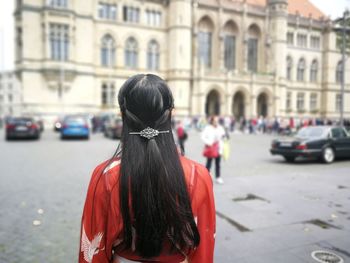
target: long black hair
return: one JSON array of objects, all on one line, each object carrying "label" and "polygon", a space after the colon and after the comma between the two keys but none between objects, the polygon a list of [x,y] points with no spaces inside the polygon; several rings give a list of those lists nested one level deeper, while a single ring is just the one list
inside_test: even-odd
[{"label": "long black hair", "polygon": [[[129,78],[121,88],[117,98],[122,113],[123,127],[121,142],[122,147],[121,158],[121,172],[119,193],[120,197],[120,208],[123,220],[123,237],[125,249],[135,249],[136,254],[144,258],[151,258],[160,255],[166,241],[170,242],[171,252],[175,250],[186,251],[199,245],[200,237],[193,217],[189,195],[182,167],[174,140],[171,127],[171,112],[174,106],[173,96],[165,81],[156,75],[148,74],[140,74]],[[152,139],[148,139],[138,135],[130,134],[130,132],[139,132],[148,127],[161,131],[169,131],[169,133],[161,133]]]}]

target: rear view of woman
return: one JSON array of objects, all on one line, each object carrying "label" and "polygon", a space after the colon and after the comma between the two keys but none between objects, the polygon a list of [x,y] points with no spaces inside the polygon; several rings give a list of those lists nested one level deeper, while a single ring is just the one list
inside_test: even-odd
[{"label": "rear view of woman", "polygon": [[174,106],[173,98],[170,90],[162,79],[154,75],[137,75],[128,79],[121,88],[118,98],[123,120],[123,132],[121,142],[121,150],[116,152],[114,157],[96,167],[92,175],[85,203],[82,219],[79,263],[87,262],[92,263],[121,262],[128,260],[139,262],[151,262],[178,263],[186,260],[190,263],[213,263],[215,224],[215,211],[211,178],[206,168],[180,155],[177,150],[173,137],[171,127],[171,113]]}]

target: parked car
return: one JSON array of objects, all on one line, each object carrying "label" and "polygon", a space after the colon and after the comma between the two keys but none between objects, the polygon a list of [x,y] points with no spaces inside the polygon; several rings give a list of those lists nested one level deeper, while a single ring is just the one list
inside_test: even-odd
[{"label": "parked car", "polygon": [[14,117],[16,118],[11,118],[7,120],[6,125],[6,129],[5,136],[6,140],[9,140],[18,138],[22,138],[39,139],[40,137],[40,128],[33,118],[25,117]]},{"label": "parked car", "polygon": [[105,137],[115,139],[120,139],[122,135],[122,127],[123,129],[122,120],[120,116],[115,115],[113,116],[109,116],[106,120],[104,124],[104,133]]},{"label": "parked car", "polygon": [[42,118],[38,116],[34,116],[33,118],[36,123],[38,124],[40,132],[43,132],[44,130],[44,122]]},{"label": "parked car", "polygon": [[62,124],[64,119],[64,116],[61,116],[57,118],[54,123],[54,131],[56,132],[60,132],[61,128],[62,128]]},{"label": "parked car", "polygon": [[345,128],[333,126],[312,126],[310,127],[305,127],[299,130],[297,134],[293,137],[273,140],[270,151],[274,155],[281,155],[289,162],[293,162],[298,156],[309,157],[316,157],[326,163],[332,163],[337,157],[350,157],[350,136]]},{"label": "parked car", "polygon": [[88,120],[80,116],[68,116],[63,120],[62,125],[61,129],[60,127],[61,139],[70,138],[75,138],[79,137],[82,138],[89,139],[90,133],[89,125],[88,124]]}]

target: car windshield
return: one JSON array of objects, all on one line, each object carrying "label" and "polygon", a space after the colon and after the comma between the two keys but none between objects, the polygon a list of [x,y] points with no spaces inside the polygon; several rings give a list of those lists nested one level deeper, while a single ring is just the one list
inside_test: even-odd
[{"label": "car windshield", "polygon": [[296,137],[301,138],[317,138],[322,137],[325,133],[325,129],[322,127],[305,127],[307,128],[302,128],[296,135]]},{"label": "car windshield", "polygon": [[79,124],[83,125],[86,124],[86,120],[85,122],[84,118],[80,118],[72,117],[70,118],[66,118],[65,121],[66,124]]},{"label": "car windshield", "polygon": [[27,125],[25,124],[29,123],[33,122],[33,119],[29,118],[14,118],[10,120],[9,123],[14,124]]}]

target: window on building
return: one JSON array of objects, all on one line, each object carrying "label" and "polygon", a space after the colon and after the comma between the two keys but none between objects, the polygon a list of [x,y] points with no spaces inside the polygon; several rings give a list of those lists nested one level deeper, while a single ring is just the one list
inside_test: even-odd
[{"label": "window on building", "polygon": [[252,38],[251,37],[248,41],[248,70],[252,72],[257,72],[258,51],[258,39]]},{"label": "window on building", "polygon": [[288,32],[287,35],[287,44],[290,45],[294,45],[294,33],[292,32]]},{"label": "window on building", "polygon": [[111,107],[115,106],[116,102],[116,92],[114,83],[104,83],[102,84],[101,97],[101,102],[102,106],[107,107]]},{"label": "window on building", "polygon": [[342,98],[341,94],[336,94],[335,103],[335,107],[337,112],[340,112],[342,107]]},{"label": "window on building", "polygon": [[316,49],[320,49],[320,37],[318,36],[311,36],[310,43],[311,48]]},{"label": "window on building", "polygon": [[307,35],[305,34],[299,34],[301,33],[297,34],[297,46],[300,47],[307,47]]},{"label": "window on building", "polygon": [[298,63],[297,72],[297,81],[304,81],[305,65],[305,60],[302,58],[301,58]]},{"label": "window on building", "polygon": [[224,56],[225,68],[229,70],[231,70],[235,68],[235,61],[236,43],[236,37],[232,35],[225,35],[224,40]]},{"label": "window on building", "polygon": [[343,79],[343,74],[342,61],[339,61],[336,68],[336,83],[341,83]]},{"label": "window on building", "polygon": [[50,6],[56,8],[67,8],[68,6],[68,0],[48,0],[49,7]]},{"label": "window on building", "polygon": [[4,101],[4,99],[3,95],[0,95],[0,103],[3,103]]},{"label": "window on building", "polygon": [[300,111],[304,110],[304,102],[305,94],[303,93],[298,93],[297,96],[297,110]]},{"label": "window on building", "polygon": [[126,42],[125,53],[125,66],[129,68],[137,68],[138,62],[138,44],[135,38],[131,37],[129,38],[128,38]]},{"label": "window on building", "polygon": [[310,70],[310,82],[317,82],[318,68],[318,62],[315,60],[314,60],[311,65]]},{"label": "window on building", "polygon": [[159,68],[159,45],[155,40],[151,40],[148,45],[147,54],[147,69],[152,70],[158,70]]},{"label": "window on building", "polygon": [[292,92],[287,92],[286,101],[286,109],[291,109],[292,105]]},{"label": "window on building", "polygon": [[101,65],[103,66],[110,67],[115,66],[115,42],[111,35],[107,34],[102,38],[101,45]]},{"label": "window on building", "polygon": [[112,20],[116,20],[117,18],[117,6],[114,4],[112,4],[100,2],[98,5],[98,14],[99,18],[103,19]]},{"label": "window on building", "polygon": [[53,24],[50,24],[50,33],[49,37],[50,39],[50,43],[51,59],[56,60],[63,61],[67,61],[69,57],[69,29],[68,25],[51,23]]},{"label": "window on building", "polygon": [[11,103],[12,103],[13,99],[13,95],[12,94],[8,94],[8,102]]},{"label": "window on building", "polygon": [[317,95],[316,93],[312,93],[310,96],[310,109],[311,111],[315,111],[317,108]]},{"label": "window on building", "polygon": [[161,12],[158,11],[146,10],[146,19],[147,25],[154,26],[160,26],[161,24]]},{"label": "window on building", "polygon": [[138,23],[139,23],[140,13],[140,9],[138,8],[128,6],[124,6],[123,9],[123,21],[127,22]]},{"label": "window on building", "polygon": [[22,40],[22,29],[21,27],[17,27],[16,44],[17,48],[16,52],[17,56],[17,60],[23,59],[22,58],[23,45]]},{"label": "window on building", "polygon": [[17,0],[16,3],[17,8],[20,8],[22,5],[22,0]]},{"label": "window on building", "polygon": [[199,52],[198,56],[201,64],[203,64],[207,67],[210,68],[211,66],[211,59],[212,39],[212,33],[210,32],[199,32],[198,35],[198,44],[199,48],[198,52]]},{"label": "window on building", "polygon": [[286,65],[287,63],[286,68],[286,76],[287,80],[291,80],[292,78],[292,70],[293,62],[291,57],[289,55],[287,58]]}]

